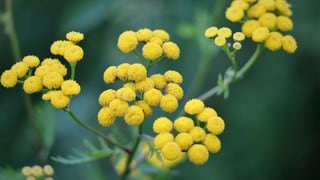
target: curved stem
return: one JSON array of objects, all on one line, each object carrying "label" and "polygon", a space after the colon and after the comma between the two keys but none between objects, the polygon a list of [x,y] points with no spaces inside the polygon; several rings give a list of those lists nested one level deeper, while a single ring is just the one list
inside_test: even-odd
[{"label": "curved stem", "polygon": [[75,79],[75,75],[77,62],[73,62],[75,63],[70,63],[71,69],[71,80],[74,80]]},{"label": "curved stem", "polygon": [[132,153],[131,150],[126,147],[111,140],[111,139],[101,132],[90,126],[83,122],[69,109],[64,109],[64,111],[68,113],[73,120],[79,125],[89,131],[102,138],[107,142],[112,145],[116,146],[121,149],[127,153]]}]

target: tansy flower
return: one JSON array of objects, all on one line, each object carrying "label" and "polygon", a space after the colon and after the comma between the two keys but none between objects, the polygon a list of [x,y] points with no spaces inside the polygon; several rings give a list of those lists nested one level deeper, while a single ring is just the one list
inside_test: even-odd
[{"label": "tansy flower", "polygon": [[60,87],[64,80],[63,79],[62,75],[56,72],[50,72],[46,74],[43,77],[42,82],[45,87],[49,89],[55,89]]},{"label": "tansy flower", "polygon": [[50,48],[50,52],[55,55],[59,55],[64,56],[65,50],[68,46],[72,46],[73,44],[72,42],[65,40],[59,40],[54,42],[53,42]]},{"label": "tansy flower", "polygon": [[180,50],[177,44],[176,44],[172,42],[166,42],[162,44],[162,47],[164,55],[168,58],[173,60],[177,60],[180,56]]},{"label": "tansy flower", "polygon": [[62,93],[62,91],[56,91],[50,95],[50,101],[53,106],[58,109],[61,109],[65,107],[69,104],[70,100],[70,98]]},{"label": "tansy flower", "polygon": [[143,57],[147,59],[148,60],[154,61],[155,60],[162,56],[163,51],[160,45],[155,43],[149,42],[144,45],[142,49],[142,53]]},{"label": "tansy flower", "polygon": [[115,93],[116,91],[112,89],[110,89],[103,91],[99,96],[98,101],[101,106],[108,106],[110,102],[116,98],[116,94]]},{"label": "tansy flower", "polygon": [[140,29],[136,32],[136,36],[138,40],[138,41],[142,41],[146,42],[152,38],[153,34],[151,30],[147,28],[143,28],[145,29]]},{"label": "tansy flower", "polygon": [[205,37],[209,38],[213,38],[217,35],[218,31],[218,28],[214,26],[210,27],[206,29],[204,35],[205,33]]},{"label": "tansy flower", "polygon": [[295,52],[297,48],[297,44],[293,36],[289,35],[287,35],[283,37],[282,40],[282,46],[283,50],[289,53],[293,53]]},{"label": "tansy flower", "polygon": [[162,98],[162,94],[160,90],[153,88],[145,92],[143,98],[145,102],[151,106],[155,106],[159,105],[160,102]]},{"label": "tansy flower", "polygon": [[282,45],[282,39],[283,37],[281,33],[274,31],[276,32],[270,32],[268,39],[265,42],[265,44],[266,48],[272,51],[275,51],[281,49]]},{"label": "tansy flower", "polygon": [[184,94],[184,92],[181,86],[175,83],[169,83],[166,87],[165,92],[168,94],[170,94],[174,96],[179,100],[182,99],[182,98]]},{"label": "tansy flower", "polygon": [[25,76],[29,69],[28,65],[25,62],[21,61],[19,62],[18,62],[13,65],[12,64],[11,70],[15,71],[17,74],[18,78],[23,78],[21,77]]},{"label": "tansy flower", "polygon": [[32,175],[37,176],[35,177],[39,177],[43,175],[43,170],[41,166],[37,165],[33,166],[32,165],[31,172],[32,170]]},{"label": "tansy flower", "polygon": [[41,78],[40,78],[37,76],[32,76],[28,77],[24,82],[23,85],[23,90],[26,92],[24,93],[30,94],[41,91],[43,87],[42,84]]},{"label": "tansy flower", "polygon": [[193,140],[192,136],[188,133],[184,132],[180,133],[178,133],[175,138],[174,141],[180,146],[182,150],[186,150],[193,144]]},{"label": "tansy flower", "polygon": [[232,32],[230,28],[226,27],[223,27],[218,29],[218,34],[217,32],[218,37],[221,36],[219,37],[229,38],[232,34]]},{"label": "tansy flower", "polygon": [[207,107],[201,112],[196,115],[197,119],[201,122],[207,122],[209,118],[214,117],[218,116],[217,115],[217,113],[213,108]]},{"label": "tansy flower", "polygon": [[173,142],[169,142],[165,144],[161,150],[163,157],[168,160],[176,160],[181,157],[182,152],[180,147],[177,143]]},{"label": "tansy flower", "polygon": [[153,80],[154,84],[154,87],[161,90],[162,89],[166,87],[167,83],[166,79],[165,79],[164,75],[160,74],[154,74],[150,76],[150,79]]},{"label": "tansy flower", "polygon": [[242,46],[240,42],[234,42],[232,45],[232,46],[235,50],[239,50],[243,47]]},{"label": "tansy flower", "polygon": [[147,70],[146,69],[143,65],[138,63],[135,63],[131,65],[128,70],[128,78],[129,80],[133,80],[137,82],[142,80],[146,78],[147,74]]},{"label": "tansy flower", "polygon": [[151,43],[155,43],[161,46],[163,43],[164,42],[163,39],[159,38],[161,37],[154,36],[147,42]]},{"label": "tansy flower", "polygon": [[50,165],[45,165],[44,167],[43,165],[43,170],[45,175],[48,176],[52,176],[54,174],[54,170],[52,166]]},{"label": "tansy flower", "polygon": [[136,92],[136,90],[135,83],[133,82],[128,82],[124,84],[123,83],[123,87],[129,88]]},{"label": "tansy flower", "polygon": [[233,0],[231,4],[231,6],[235,7],[239,7],[244,10],[246,10],[250,7],[249,6],[248,2],[246,2],[242,0]]},{"label": "tansy flower", "polygon": [[123,88],[118,89],[115,94],[116,94],[116,97],[122,100],[129,102],[135,100],[136,96],[135,90],[134,92],[131,88],[121,87]]},{"label": "tansy flower", "polygon": [[152,153],[151,155],[147,156],[146,160],[152,165],[156,167],[165,168],[169,168],[174,166],[185,158],[185,154],[183,152],[179,159],[173,160],[169,160],[164,158],[161,152],[159,155],[156,153]]},{"label": "tansy flower", "polygon": [[184,107],[185,112],[191,115],[197,114],[202,112],[204,109],[204,104],[202,100],[198,99],[192,99],[188,101],[187,101]]},{"label": "tansy flower", "polygon": [[252,32],[252,40],[255,42],[259,42],[257,43],[264,42],[269,36],[269,32],[270,32],[268,28],[266,27],[260,27],[256,29]]},{"label": "tansy flower", "polygon": [[175,111],[178,107],[178,101],[176,97],[170,94],[165,94],[167,95],[163,95],[160,101],[160,107],[163,111],[171,113]]},{"label": "tansy flower", "polygon": [[136,33],[132,31],[126,31],[122,33],[121,33],[118,39],[118,41],[117,45],[120,50],[125,53],[128,53],[135,49],[138,44],[138,40],[136,36]]},{"label": "tansy flower", "polygon": [[65,48],[64,55],[63,55],[65,59],[69,62],[71,62],[71,63],[80,61],[83,57],[84,53],[83,49],[80,46],[76,45],[70,45]]},{"label": "tansy flower", "polygon": [[115,80],[117,76],[117,70],[116,66],[109,66],[109,67],[105,69],[103,76],[104,82],[109,83],[113,83]]},{"label": "tansy flower", "polygon": [[66,34],[66,39],[73,42],[73,43],[77,43],[82,40],[84,39],[84,37],[83,33],[72,31]]},{"label": "tansy flower", "polygon": [[29,166],[24,166],[21,171],[24,176],[31,176],[32,174],[32,168]]},{"label": "tansy flower", "polygon": [[242,8],[239,6],[231,6],[229,7],[228,7],[225,13],[225,17],[232,22],[239,22],[244,16],[244,12],[243,8]]},{"label": "tansy flower", "polygon": [[219,139],[216,135],[212,134],[207,134],[204,139],[203,142],[203,143],[208,150],[209,152],[214,153],[218,152],[221,148],[221,143]]},{"label": "tansy flower", "polygon": [[194,127],[194,123],[192,119],[188,117],[180,116],[182,117],[177,118],[174,122],[174,126],[175,130],[176,130],[181,133],[182,132],[188,132]]},{"label": "tansy flower", "polygon": [[213,134],[217,135],[221,134],[224,130],[225,126],[223,119],[221,117],[215,116],[217,117],[212,117],[207,120],[206,129],[207,127],[208,131],[212,133]]},{"label": "tansy flower", "polygon": [[161,38],[165,43],[165,41],[169,41],[170,37],[169,35],[165,30],[161,29],[157,29],[153,31],[153,36],[154,36]]},{"label": "tansy flower", "polygon": [[277,28],[281,31],[291,31],[293,28],[293,23],[291,19],[285,16],[278,16],[276,24],[277,24]]},{"label": "tansy flower", "polygon": [[38,66],[40,63],[40,61],[38,57],[33,55],[27,55],[29,56],[25,56],[22,60],[23,62],[27,64],[29,68],[33,68]]},{"label": "tansy flower", "polygon": [[263,14],[263,16],[262,14],[258,20],[261,26],[265,26],[266,27],[270,30],[271,30],[276,26],[277,22],[277,18],[275,14],[273,13],[268,13],[270,12],[266,13]]},{"label": "tansy flower", "polygon": [[128,70],[130,66],[130,64],[128,63],[123,63],[119,65],[118,65],[116,69],[116,76],[120,79],[124,81],[126,81],[128,78]]},{"label": "tansy flower", "polygon": [[183,78],[181,74],[177,71],[171,70],[169,70],[164,73],[164,77],[167,82],[167,83],[171,83],[169,82],[174,83],[181,84],[183,82]]},{"label": "tansy flower", "polygon": [[258,21],[256,20],[248,20],[245,22],[244,23],[241,28],[241,31],[246,35],[244,36],[250,37],[252,36],[252,32],[258,28],[259,26],[260,28],[260,25]]},{"label": "tansy flower", "polygon": [[5,70],[1,75],[1,83],[3,87],[8,88],[14,87],[17,83],[18,81],[18,77],[16,71],[10,70]]},{"label": "tansy flower", "polygon": [[104,107],[100,109],[97,115],[97,117],[99,124],[105,127],[108,127],[112,125],[113,123],[114,125],[115,117],[114,112],[108,107]]},{"label": "tansy flower", "polygon": [[61,86],[61,88],[62,92],[66,95],[78,95],[80,93],[81,89],[80,85],[75,81],[73,80],[67,80],[63,82]]},{"label": "tansy flower", "polygon": [[45,59],[41,62],[41,66],[43,66],[48,65],[49,69],[49,71],[54,72],[56,72],[62,75],[63,76],[67,75],[67,68],[57,59],[45,58],[47,59]]},{"label": "tansy flower", "polygon": [[164,133],[157,134],[154,139],[153,142],[155,146],[156,149],[160,149],[166,144],[169,142],[173,142],[174,138],[172,134],[168,132],[164,132]]},{"label": "tansy flower", "polygon": [[188,153],[188,159],[193,163],[197,165],[201,165],[207,162],[207,161],[209,157],[209,153],[207,149],[204,145],[200,144],[193,144],[189,149],[187,155]]},{"label": "tansy flower", "polygon": [[247,10],[247,15],[251,18],[258,18],[266,12],[267,10],[264,6],[258,3],[257,3],[253,5]]},{"label": "tansy flower", "polygon": [[275,9],[275,0],[259,0],[258,3],[262,5],[269,11],[274,11]]},{"label": "tansy flower", "polygon": [[147,91],[153,88],[154,88],[154,82],[151,80],[153,79],[151,79],[147,77],[147,78],[144,79],[135,83],[135,89],[138,91],[146,92]]},{"label": "tansy flower", "polygon": [[139,106],[135,105],[131,105],[126,112],[124,116],[124,121],[125,119],[126,124],[133,126],[137,126],[141,124],[143,122],[144,118],[144,114],[142,110]]},{"label": "tansy flower", "polygon": [[194,142],[200,142],[205,139],[206,134],[205,130],[200,127],[196,126],[192,128],[189,132],[190,136],[191,135]]},{"label": "tansy flower", "polygon": [[236,41],[240,42],[244,40],[245,38],[245,37],[244,33],[240,32],[235,32],[233,35],[233,40]]},{"label": "tansy flower", "polygon": [[226,44],[226,40],[225,37],[219,36],[217,36],[214,40],[215,44],[219,47],[221,47],[225,45]]},{"label": "tansy flower", "polygon": [[276,8],[282,16],[283,15],[289,17],[292,15],[292,11],[290,9],[291,5],[285,0],[276,0],[276,5],[275,3]]},{"label": "tansy flower", "polygon": [[122,100],[115,98],[117,99],[113,99],[109,104],[109,108],[114,112],[115,116],[121,117],[122,116],[125,114],[129,106],[128,102]]},{"label": "tansy flower", "polygon": [[173,124],[171,120],[166,117],[160,117],[156,119],[153,123],[153,130],[155,133],[159,133],[170,132],[172,130],[173,126]]},{"label": "tansy flower", "polygon": [[143,100],[139,100],[141,101],[137,101],[136,100],[135,105],[139,106],[142,110],[144,114],[145,117],[149,117],[152,113],[152,107],[147,103]]},{"label": "tansy flower", "polygon": [[50,72],[51,72],[50,66],[48,65],[42,65],[38,66],[35,70],[34,75],[39,76],[37,77],[43,78],[43,76]]}]

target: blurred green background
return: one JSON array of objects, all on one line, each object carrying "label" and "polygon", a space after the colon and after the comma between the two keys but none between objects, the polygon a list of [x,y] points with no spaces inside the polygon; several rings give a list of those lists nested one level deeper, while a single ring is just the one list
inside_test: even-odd
[{"label": "blurred green background", "polygon": [[[209,162],[201,167],[184,162],[173,169],[178,171],[171,179],[193,179],[197,178],[226,180],[273,179],[320,179],[320,144],[319,115],[320,65],[319,58],[320,26],[319,1],[307,0],[303,1],[288,1],[292,4],[294,27],[293,34],[299,44],[296,54],[287,54],[282,51],[276,52],[265,51],[254,66],[243,79],[232,85],[229,99],[215,96],[206,101],[207,105],[214,107],[226,122],[226,130],[220,137],[222,141],[222,150],[216,154],[211,154]],[[239,31],[239,26],[226,21],[223,14],[225,9],[231,1],[216,0],[116,0],[14,0],[13,7],[15,24],[22,55],[35,54],[42,58],[50,57],[49,47],[53,41],[64,38],[65,33],[74,30],[85,33],[85,39],[81,44],[85,51],[84,60],[79,63],[76,77],[82,86],[82,93],[73,99],[72,106],[75,112],[88,123],[107,133],[109,130],[98,126],[96,116],[99,107],[97,100],[99,93],[108,87],[103,83],[102,74],[105,68],[110,65],[117,65],[123,62],[134,62],[134,56],[121,54],[116,45],[118,35],[125,30],[136,30],[146,27],[153,29],[162,28],[170,33],[172,41],[178,43],[181,49],[181,57],[179,61],[166,61],[157,68],[153,68],[153,72],[163,72],[169,69],[179,70],[184,76],[184,88],[189,97],[195,97],[205,92],[216,84],[218,74],[223,72],[229,63],[223,53],[216,51],[213,45],[202,35],[205,28],[212,25],[219,26],[231,26]],[[62,111],[54,111],[54,117],[50,116],[44,122],[53,123],[54,139],[52,148],[47,152],[40,147],[40,140],[27,119],[21,86],[9,90],[0,86],[0,173],[7,173],[11,170],[19,170],[22,166],[39,164],[39,154],[53,156],[70,154],[73,148],[83,148],[83,138],[94,138],[91,134],[78,126]],[[115,173],[107,158],[96,162],[73,166],[60,164],[48,159],[47,163],[52,164],[56,170],[55,179],[77,179],[81,180],[115,178]],[[6,29],[0,25],[0,72],[10,67],[14,60]],[[240,65],[254,50],[254,45],[246,42],[240,54]],[[40,103],[39,96],[35,95],[32,99],[34,104]],[[0,10],[4,11],[4,0],[0,1]],[[145,127],[151,126],[149,121]],[[6,179],[4,174],[0,178]]]}]

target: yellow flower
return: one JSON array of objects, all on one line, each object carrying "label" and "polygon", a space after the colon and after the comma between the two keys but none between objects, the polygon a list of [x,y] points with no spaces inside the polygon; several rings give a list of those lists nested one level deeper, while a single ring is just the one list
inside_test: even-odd
[{"label": "yellow flower", "polygon": [[70,98],[62,93],[62,91],[53,91],[55,92],[50,95],[50,101],[53,106],[58,109],[61,109],[65,107],[69,104],[70,100]]},{"label": "yellow flower", "polygon": [[27,64],[29,68],[37,67],[40,63],[40,61],[38,57],[33,55],[27,55],[29,56],[25,56],[22,60],[23,62]]},{"label": "yellow flower", "polygon": [[165,78],[164,75],[160,74],[154,74],[150,76],[150,79],[153,80],[155,88],[159,89],[160,90],[166,87],[167,83]]},{"label": "yellow flower", "polygon": [[56,72],[50,72],[46,74],[43,77],[42,81],[43,85],[49,89],[52,89],[59,88],[63,82],[64,81],[62,75]]},{"label": "yellow flower", "polygon": [[225,13],[225,16],[229,21],[234,22],[239,22],[244,16],[244,11],[242,7],[238,6],[231,6],[229,7],[228,7]]},{"label": "yellow flower", "polygon": [[143,80],[147,77],[147,71],[145,67],[143,65],[138,63],[135,63],[131,65],[128,70],[128,78],[129,80],[133,80],[137,82]]},{"label": "yellow flower", "polygon": [[130,64],[128,63],[123,63],[119,65],[118,64],[116,71],[116,76],[120,79],[124,81],[126,81],[128,78],[128,70],[130,66]]},{"label": "yellow flower", "polygon": [[232,34],[232,32],[230,28],[226,27],[223,27],[218,29],[218,34],[217,32],[219,38],[220,35],[220,37],[229,38]]},{"label": "yellow flower", "polygon": [[75,81],[73,80],[67,80],[63,82],[61,86],[61,88],[62,92],[66,95],[78,95],[80,93],[81,89],[80,85]]},{"label": "yellow flower", "polygon": [[196,126],[192,128],[189,132],[190,136],[191,135],[194,142],[200,142],[205,139],[206,134],[205,130],[200,127]]},{"label": "yellow flower", "polygon": [[291,31],[293,28],[293,24],[292,20],[288,17],[284,16],[278,16],[277,21],[277,28],[281,31]]},{"label": "yellow flower", "polygon": [[139,100],[141,101],[137,101],[136,100],[135,105],[139,106],[142,110],[144,114],[145,117],[149,117],[152,113],[152,109],[150,105],[143,100]]},{"label": "yellow flower", "polygon": [[204,140],[203,139],[203,143],[208,150],[209,152],[213,153],[217,153],[221,148],[221,142],[217,136],[213,134],[207,134]]},{"label": "yellow flower", "polygon": [[250,18],[258,18],[266,12],[268,10],[261,4],[257,3],[253,5],[248,9],[247,14]]},{"label": "yellow flower", "polygon": [[135,83],[133,82],[128,82],[124,84],[123,83],[123,87],[129,88],[136,92],[136,90]]},{"label": "yellow flower", "polygon": [[32,170],[32,175],[37,176],[35,177],[39,177],[43,175],[43,170],[41,166],[37,165],[33,166],[32,167],[31,172]]},{"label": "yellow flower", "polygon": [[144,119],[144,115],[143,111],[139,106],[135,105],[131,105],[128,109],[124,116],[124,121],[125,119],[126,124],[133,126],[137,126],[141,124],[142,123]]},{"label": "yellow flower", "polygon": [[179,47],[176,43],[170,42],[166,42],[162,44],[162,47],[164,55],[168,58],[173,60],[177,60],[180,56],[180,51]]},{"label": "yellow flower", "polygon": [[292,15],[292,11],[290,10],[291,6],[291,4],[290,4],[285,0],[276,0],[276,5],[275,3],[276,8],[282,16],[283,15],[289,17]]},{"label": "yellow flower", "polygon": [[235,32],[233,35],[233,40],[236,41],[240,42],[244,40],[245,38],[245,36],[243,32]]},{"label": "yellow flower", "polygon": [[234,42],[232,45],[232,46],[235,50],[239,50],[243,47],[242,46],[240,42]]},{"label": "yellow flower", "polygon": [[277,22],[277,18],[275,14],[273,13],[272,13],[266,12],[268,13],[264,13],[263,16],[262,14],[258,20],[261,26],[265,26],[266,27],[270,30],[271,30],[276,26]]},{"label": "yellow flower", "polygon": [[226,40],[225,37],[219,36],[217,36],[214,40],[215,44],[219,47],[221,47],[225,45],[226,44]]},{"label": "yellow flower", "polygon": [[196,115],[197,119],[201,122],[207,122],[209,118],[214,117],[218,116],[217,115],[217,113],[213,108],[207,107],[201,112]]},{"label": "yellow flower", "polygon": [[121,87],[123,88],[119,88],[116,92],[115,95],[116,93],[116,97],[122,100],[129,102],[135,100],[136,96],[135,90],[134,92],[131,88]]},{"label": "yellow flower", "polygon": [[50,72],[51,72],[50,66],[48,65],[42,65],[38,67],[37,67],[34,73],[34,75],[35,75],[41,78],[42,79],[44,75],[45,75]]},{"label": "yellow flower", "polygon": [[185,112],[191,115],[197,114],[202,112],[204,109],[204,104],[202,100],[198,99],[192,99],[188,101],[187,101],[184,107]]},{"label": "yellow flower", "polygon": [[1,75],[1,83],[3,87],[7,88],[11,88],[15,86],[16,85],[18,81],[18,77],[16,71],[10,70],[5,70]]},{"label": "yellow flower", "polygon": [[162,56],[163,51],[160,45],[156,43],[150,42],[149,42],[145,44],[142,49],[142,54],[145,59],[153,61],[157,59]]},{"label": "yellow flower", "polygon": [[255,43],[256,42],[260,43],[265,41],[269,36],[269,32],[270,32],[268,28],[266,27],[260,27],[258,28],[252,32],[252,39]]},{"label": "yellow flower", "polygon": [[57,59],[48,58],[44,59],[41,63],[41,66],[46,66],[46,64],[49,68],[48,72],[49,71],[52,72],[56,72],[62,75],[63,76],[67,75],[67,68]]},{"label": "yellow flower", "polygon": [[176,130],[181,133],[184,132],[188,132],[194,127],[194,123],[192,119],[188,117],[182,116],[178,118],[174,121],[174,126],[175,130]]},{"label": "yellow flower", "polygon": [[175,111],[178,107],[178,101],[175,96],[174,96],[170,94],[165,94],[167,95],[163,95],[160,101],[160,107],[163,111],[171,113]]},{"label": "yellow flower", "polygon": [[204,35],[205,33],[205,37],[210,38],[212,38],[216,36],[218,32],[218,28],[214,26],[212,26],[206,29]]},{"label": "yellow flower", "polygon": [[143,28],[145,29],[140,29],[136,32],[136,36],[138,40],[138,41],[142,41],[146,42],[152,38],[153,34],[151,30],[147,28]]},{"label": "yellow flower", "polygon": [[45,165],[43,168],[44,174],[48,176],[52,176],[54,174],[54,170],[52,166],[50,165]]},{"label": "yellow flower", "polygon": [[250,37],[252,36],[252,32],[258,28],[259,26],[260,28],[260,25],[258,21],[256,20],[249,20],[245,22],[244,23],[242,26],[242,27],[241,31],[246,35],[244,36]]},{"label": "yellow flower", "polygon": [[83,33],[72,31],[66,34],[66,39],[73,42],[73,43],[77,43],[82,40],[84,39],[84,37]]},{"label": "yellow flower", "polygon": [[287,35],[283,37],[282,40],[282,46],[283,50],[289,53],[293,53],[295,52],[297,48],[297,44],[296,41],[293,36],[289,35]]},{"label": "yellow flower", "polygon": [[73,44],[72,42],[65,40],[60,40],[53,42],[50,48],[50,52],[55,55],[59,55],[63,56],[65,52],[65,50],[68,46],[72,46]]},{"label": "yellow flower", "polygon": [[16,63],[11,67],[11,70],[15,71],[17,74],[18,78],[23,78],[21,77],[25,76],[29,69],[28,65],[25,62],[21,61]]},{"label": "yellow flower", "polygon": [[161,38],[165,43],[165,41],[169,41],[170,37],[169,35],[165,30],[161,29],[157,29],[153,31],[153,36],[154,36]]},{"label": "yellow flower", "polygon": [[262,5],[266,8],[266,10],[270,11],[274,11],[275,9],[275,4],[276,6],[275,0],[259,0],[258,3]]},{"label": "yellow flower", "polygon": [[171,70],[169,70],[164,73],[164,77],[167,82],[167,83],[171,83],[169,82],[174,83],[181,84],[183,82],[183,78],[181,74],[177,71]]},{"label": "yellow flower", "polygon": [[155,133],[159,133],[170,132],[172,130],[173,126],[173,124],[171,120],[166,117],[160,117],[156,119],[153,123],[153,130]]},{"label": "yellow flower", "polygon": [[185,156],[185,152],[184,154],[183,152],[179,159],[173,160],[169,160],[164,158],[161,152],[159,155],[157,153],[153,153],[146,158],[148,162],[152,165],[156,167],[165,168],[170,168],[176,165],[183,160],[184,160]]},{"label": "yellow flower", "polygon": [[244,10],[246,10],[250,7],[249,6],[248,2],[246,2],[242,0],[233,0],[231,4],[231,6],[239,7]]},{"label": "yellow flower", "polygon": [[154,88],[154,83],[151,79],[147,77],[147,78],[144,79],[140,81],[135,83],[135,89],[138,91],[146,92],[147,91],[153,88]]},{"label": "yellow flower", "polygon": [[29,166],[24,166],[21,171],[24,177],[25,176],[31,176],[32,174],[32,168]]},{"label": "yellow flower", "polygon": [[184,92],[181,86],[175,83],[169,83],[166,87],[165,92],[168,94],[170,94],[174,96],[179,100],[182,99],[182,98],[184,94]]},{"label": "yellow flower", "polygon": [[168,132],[164,132],[164,133],[157,134],[154,139],[153,142],[155,146],[156,149],[160,149],[166,144],[169,142],[173,142],[174,138],[172,134]]},{"label": "yellow flower", "polygon": [[276,32],[270,32],[268,39],[265,42],[265,44],[266,48],[272,51],[275,51],[281,49],[282,45],[282,39],[283,37],[281,33],[274,31]]},{"label": "yellow flower", "polygon": [[153,88],[151,89],[150,89],[144,93],[143,98],[145,102],[151,106],[155,106],[159,105],[160,102],[162,97],[162,94],[160,90]]},{"label": "yellow flower", "polygon": [[161,46],[163,43],[163,39],[159,38],[161,37],[154,36],[147,42],[151,43],[155,43]]},{"label": "yellow flower", "polygon": [[114,124],[115,118],[114,112],[108,107],[104,107],[100,109],[97,115],[98,120],[99,124],[105,127],[108,127]]},{"label": "yellow flower", "polygon": [[83,57],[84,56],[84,52],[82,48],[80,46],[76,45],[69,45],[71,46],[67,46],[65,49],[64,55],[63,55],[65,59],[69,62],[76,62],[80,61]]},{"label": "yellow flower", "polygon": [[224,130],[225,128],[225,124],[222,118],[217,116],[209,118],[207,122],[206,127],[210,133],[211,132],[213,134],[217,135],[221,134]]},{"label": "yellow flower", "polygon": [[116,98],[116,94],[115,93],[116,91],[112,89],[110,89],[103,91],[99,96],[98,101],[101,106],[108,106],[110,102]]},{"label": "yellow flower", "polygon": [[207,162],[207,161],[209,157],[209,153],[207,149],[204,145],[200,144],[195,144],[191,146],[188,151],[188,157],[191,162],[197,165],[201,165]]},{"label": "yellow flower", "polygon": [[136,33],[132,31],[126,31],[122,33],[121,33],[118,39],[118,41],[117,45],[120,50],[125,53],[128,53],[134,50],[138,44],[138,40],[136,36]]},{"label": "yellow flower", "polygon": [[40,78],[37,76],[31,76],[29,77],[24,81],[23,86],[23,91],[24,89],[25,93],[30,94],[34,93],[39,92],[41,91],[43,86],[42,87],[42,83],[41,78]]},{"label": "yellow flower", "polygon": [[115,79],[116,81],[117,74],[117,70],[116,66],[109,66],[109,67],[105,69],[103,76],[104,82],[107,83],[114,83]]},{"label": "yellow flower", "polygon": [[161,152],[164,158],[168,160],[175,160],[179,159],[182,154],[181,148],[180,147],[177,143],[173,142],[169,142],[167,143],[162,147]]},{"label": "yellow flower", "polygon": [[113,99],[109,104],[109,108],[114,112],[115,116],[121,117],[122,116],[125,114],[129,106],[128,102],[122,100],[115,98],[117,99]]},{"label": "yellow flower", "polygon": [[192,136],[188,133],[184,132],[180,133],[178,133],[175,138],[176,139],[174,139],[176,143],[180,146],[182,150],[186,150],[193,144],[193,140]]}]

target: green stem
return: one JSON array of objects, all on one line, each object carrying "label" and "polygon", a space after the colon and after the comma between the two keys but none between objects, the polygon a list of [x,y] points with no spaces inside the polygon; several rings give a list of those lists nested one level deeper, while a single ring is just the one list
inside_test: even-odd
[{"label": "green stem", "polygon": [[230,61],[231,62],[234,73],[233,78],[236,78],[236,74],[238,70],[238,66],[236,61],[235,58],[235,53],[231,53],[227,44],[222,48],[223,50],[226,54]]},{"label": "green stem", "polygon": [[75,75],[77,62],[72,62],[74,63],[70,63],[71,69],[71,80],[74,80],[75,79]]},{"label": "green stem", "polygon": [[112,145],[116,146],[124,151],[129,154],[132,153],[131,150],[124,146],[115,142],[112,140],[107,136],[101,132],[90,126],[83,122],[69,109],[64,109],[64,111],[68,113],[73,120],[79,125],[89,131],[98,136],[102,138],[107,142]]},{"label": "green stem", "polygon": [[[224,79],[224,84],[227,86],[232,83],[242,78],[252,66],[256,61],[260,55],[264,48],[264,45],[262,44],[257,44],[257,46],[255,51],[253,54],[243,67],[235,74],[235,78],[231,77],[228,77]],[[220,87],[216,86],[211,89],[198,97],[199,99],[204,100],[205,100],[216,94],[218,92],[219,88]]]}]

